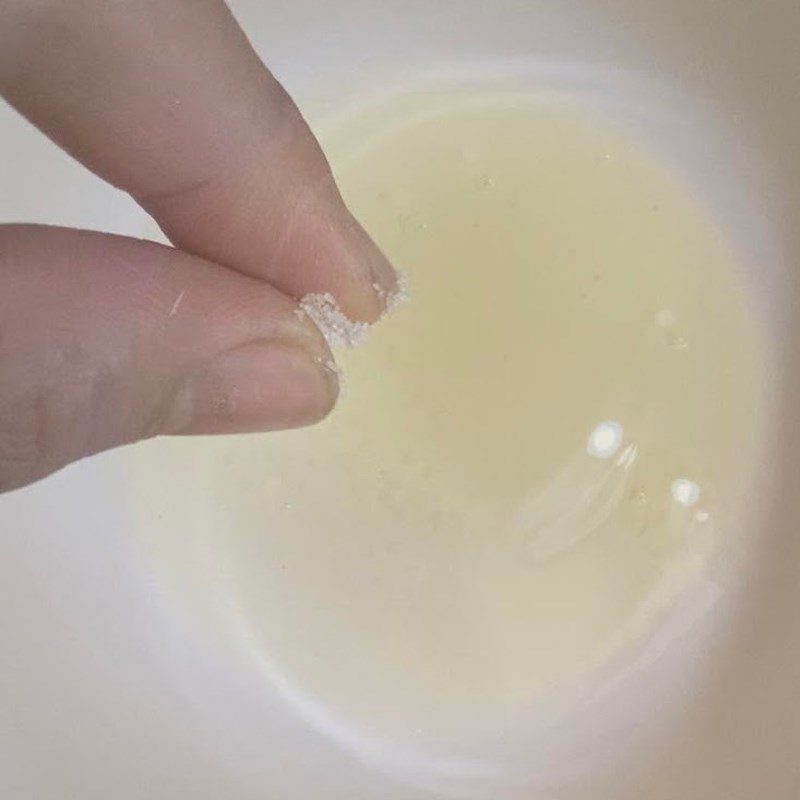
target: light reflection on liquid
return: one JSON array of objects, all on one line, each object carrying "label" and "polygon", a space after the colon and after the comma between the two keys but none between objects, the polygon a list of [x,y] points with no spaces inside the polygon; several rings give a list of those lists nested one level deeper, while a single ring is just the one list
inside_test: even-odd
[{"label": "light reflection on liquid", "polygon": [[595,427],[589,436],[587,444],[587,452],[591,455],[598,458],[609,458],[613,456],[619,448],[623,435],[623,430],[621,424],[615,421],[607,421],[599,424]]},{"label": "light reflection on liquid", "polygon": [[[528,555],[537,561],[561,554],[597,533],[606,525],[621,524],[616,518],[626,518],[624,506],[628,504],[645,511],[651,503],[649,493],[637,486],[633,468],[637,458],[647,457],[633,440],[626,440],[623,425],[617,420],[605,420],[597,424],[588,434],[586,448],[589,460],[582,453],[575,456],[545,488],[533,493],[522,503],[517,517],[516,530],[524,536]],[[697,482],[681,476],[663,487],[677,508],[690,508],[700,500],[700,489]],[[711,516],[708,510],[697,511],[691,519],[664,510],[662,526],[672,530],[662,538],[678,540],[687,537],[692,523],[706,523]],[[651,508],[640,523],[640,527],[660,527]]]}]

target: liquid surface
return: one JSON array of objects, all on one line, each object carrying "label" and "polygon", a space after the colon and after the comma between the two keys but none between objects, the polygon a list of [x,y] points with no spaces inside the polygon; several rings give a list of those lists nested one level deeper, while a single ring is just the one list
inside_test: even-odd
[{"label": "liquid surface", "polygon": [[[679,179],[632,138],[562,98],[520,93],[411,95],[365,112],[328,135],[326,145],[347,202],[393,261],[408,273],[412,301],[374,330],[366,346],[340,356],[345,392],[334,415],[314,429],[263,436],[150,444],[131,455],[134,480],[143,497],[143,524],[172,545],[186,564],[202,541],[209,575],[221,582],[243,624],[278,676],[330,713],[373,729],[430,730],[493,724],[570,685],[604,662],[643,644],[679,592],[688,591],[714,550],[726,545],[728,516],[753,455],[758,387],[756,333],[745,306],[733,257],[711,217]],[[177,497],[168,475],[183,478]]]}]

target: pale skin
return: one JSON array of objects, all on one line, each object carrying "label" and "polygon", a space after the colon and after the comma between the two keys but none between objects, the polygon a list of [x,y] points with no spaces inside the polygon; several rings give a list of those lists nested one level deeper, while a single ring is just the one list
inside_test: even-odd
[{"label": "pale skin", "polygon": [[27,118],[99,176],[127,192],[156,220],[175,247],[87,231],[20,224],[0,225],[0,492],[26,485],[88,454],[156,435],[263,431],[310,424],[326,416],[336,401],[338,386],[327,345],[312,323],[298,313],[297,300],[308,292],[331,292],[351,319],[373,322],[383,312],[383,299],[395,286],[395,272],[344,205],[320,147],[290,97],[262,64],[222,0],[0,0],[0,93]]}]

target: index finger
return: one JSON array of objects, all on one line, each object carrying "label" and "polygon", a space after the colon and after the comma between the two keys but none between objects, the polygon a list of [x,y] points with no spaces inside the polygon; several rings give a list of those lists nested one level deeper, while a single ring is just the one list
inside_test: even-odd
[{"label": "index finger", "polygon": [[322,151],[294,103],[261,62],[222,0],[150,0],[134,3],[110,3],[99,0],[8,0],[0,33],[0,91],[22,113],[96,173],[133,195],[155,218],[175,246],[267,281],[293,296],[330,292],[351,318],[371,322],[382,313],[385,297],[395,289],[394,270],[344,205]]}]

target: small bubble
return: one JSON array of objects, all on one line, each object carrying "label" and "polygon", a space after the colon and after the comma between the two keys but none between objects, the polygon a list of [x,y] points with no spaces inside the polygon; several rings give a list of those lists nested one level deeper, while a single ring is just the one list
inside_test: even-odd
[{"label": "small bubble", "polygon": [[674,350],[682,350],[688,348],[688,340],[684,337],[674,331],[668,331],[666,334],[666,342],[669,347]]},{"label": "small bubble", "polygon": [[483,173],[477,177],[475,181],[477,188],[481,189],[485,189],[493,187],[495,183],[493,178],[489,174]]},{"label": "small bubble", "polygon": [[671,493],[674,500],[681,505],[688,507],[694,505],[699,498],[700,494],[699,486],[695,482],[685,478],[679,478],[672,482]]},{"label": "small bubble", "polygon": [[644,490],[636,488],[631,490],[629,497],[631,502],[639,506],[643,506],[647,504],[648,500],[648,496]]},{"label": "small bubble", "polygon": [[670,309],[663,309],[656,314],[655,322],[657,327],[662,331],[663,341],[670,348],[674,350],[680,350],[685,349],[688,345],[688,340],[677,329],[677,317],[674,311]]},{"label": "small bubble", "polygon": [[694,520],[699,523],[703,524],[709,521],[710,517],[710,513],[705,510],[701,510],[696,512],[694,516]]}]

